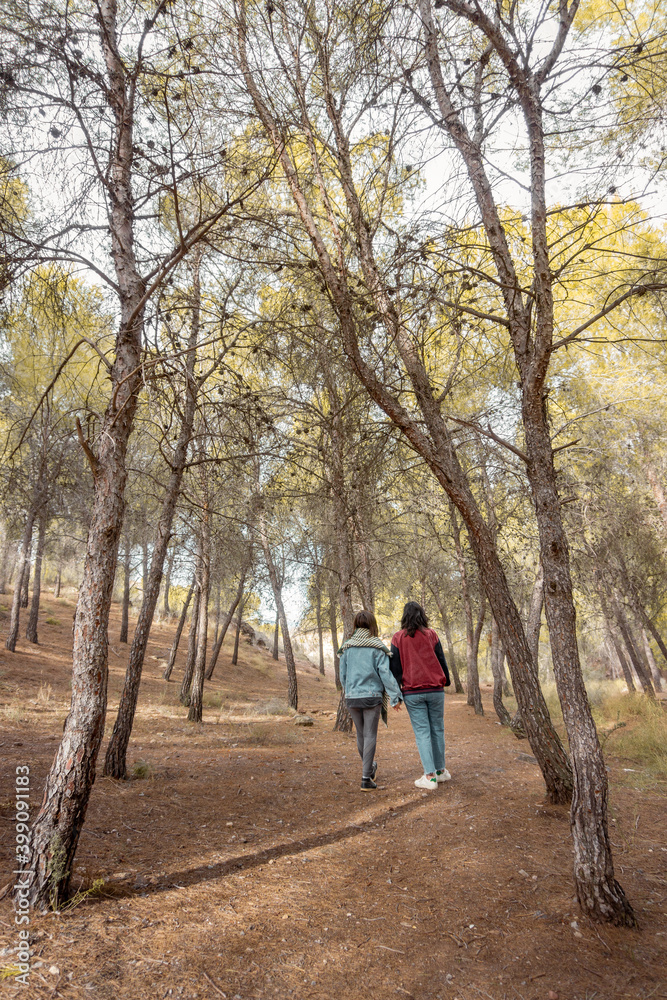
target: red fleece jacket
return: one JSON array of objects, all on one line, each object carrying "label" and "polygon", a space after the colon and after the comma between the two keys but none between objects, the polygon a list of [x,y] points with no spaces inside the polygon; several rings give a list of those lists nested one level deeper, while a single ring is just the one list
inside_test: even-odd
[{"label": "red fleece jacket", "polygon": [[450,684],[446,663],[438,635],[433,629],[417,630],[412,638],[403,629],[394,635],[392,641],[392,652],[397,651],[392,657],[390,668],[395,677],[400,672],[399,684],[404,692],[440,689]]}]

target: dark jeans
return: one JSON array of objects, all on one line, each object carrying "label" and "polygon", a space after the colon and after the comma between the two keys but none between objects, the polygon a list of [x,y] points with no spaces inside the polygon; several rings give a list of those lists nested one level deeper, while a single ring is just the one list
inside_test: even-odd
[{"label": "dark jeans", "polygon": [[381,710],[381,704],[371,708],[364,709],[348,707],[349,713],[353,720],[356,731],[358,751],[362,759],[362,777],[371,777],[376,746],[378,726]]}]

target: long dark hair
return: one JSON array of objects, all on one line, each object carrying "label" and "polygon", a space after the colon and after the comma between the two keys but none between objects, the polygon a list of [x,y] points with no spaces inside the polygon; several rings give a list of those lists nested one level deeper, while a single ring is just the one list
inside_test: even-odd
[{"label": "long dark hair", "polygon": [[371,634],[373,636],[378,637],[378,627],[376,619],[373,613],[366,610],[362,610],[356,614],[353,624],[354,629],[363,628],[367,629]]},{"label": "long dark hair", "polygon": [[401,621],[401,628],[407,632],[408,636],[414,637],[416,631],[427,629],[429,626],[428,618],[422,606],[416,602],[412,601],[405,604]]}]

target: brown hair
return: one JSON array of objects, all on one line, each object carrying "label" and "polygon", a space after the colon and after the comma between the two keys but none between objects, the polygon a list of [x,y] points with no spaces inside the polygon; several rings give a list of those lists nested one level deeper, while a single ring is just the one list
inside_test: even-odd
[{"label": "brown hair", "polygon": [[376,619],[372,612],[363,610],[356,614],[353,625],[354,629],[361,628],[368,629],[372,636],[378,637],[378,627]]}]

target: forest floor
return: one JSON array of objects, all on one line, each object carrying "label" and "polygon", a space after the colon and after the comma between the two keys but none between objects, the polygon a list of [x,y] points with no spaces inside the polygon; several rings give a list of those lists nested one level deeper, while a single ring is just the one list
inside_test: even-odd
[{"label": "forest floor", "polygon": [[[353,738],[331,731],[337,699],[333,683],[303,661],[299,663],[299,706],[316,720],[311,728],[297,726],[291,716],[271,714],[287,691],[284,662],[242,642],[239,666],[232,668],[229,639],[205,695],[205,723],[189,725],[177,700],[183,662],[181,654],[170,685],[160,677],[175,625],[162,622],[152,632],[129,759],[139,777],[123,783],[101,777],[102,757],[76,859],[74,882],[85,890],[101,878],[105,885],[70,909],[31,917],[33,956],[29,987],[4,979],[4,994],[38,998],[269,1000],[276,998],[462,1000],[611,1000],[667,997],[667,849],[664,845],[665,783],[642,781],[637,763],[609,756],[611,831],[617,874],[640,919],[637,932],[593,925],[581,917],[573,897],[571,845],[567,810],[544,805],[542,779],[527,747],[497,724],[485,689],[486,717],[475,717],[461,695],[446,700],[447,764],[453,779],[430,794],[414,787],[420,768],[407,716],[391,713],[389,730],[379,727],[377,793],[359,791],[360,767]],[[0,620],[1,872],[0,890],[12,882],[15,766],[29,764],[33,816],[68,707],[73,601],[46,597],[40,617],[40,646],[20,642],[16,655],[3,650],[7,619]],[[112,606],[108,734],[114,719],[128,650],[117,643],[119,606]],[[0,905],[0,966],[9,971],[18,939],[8,891]]]}]

